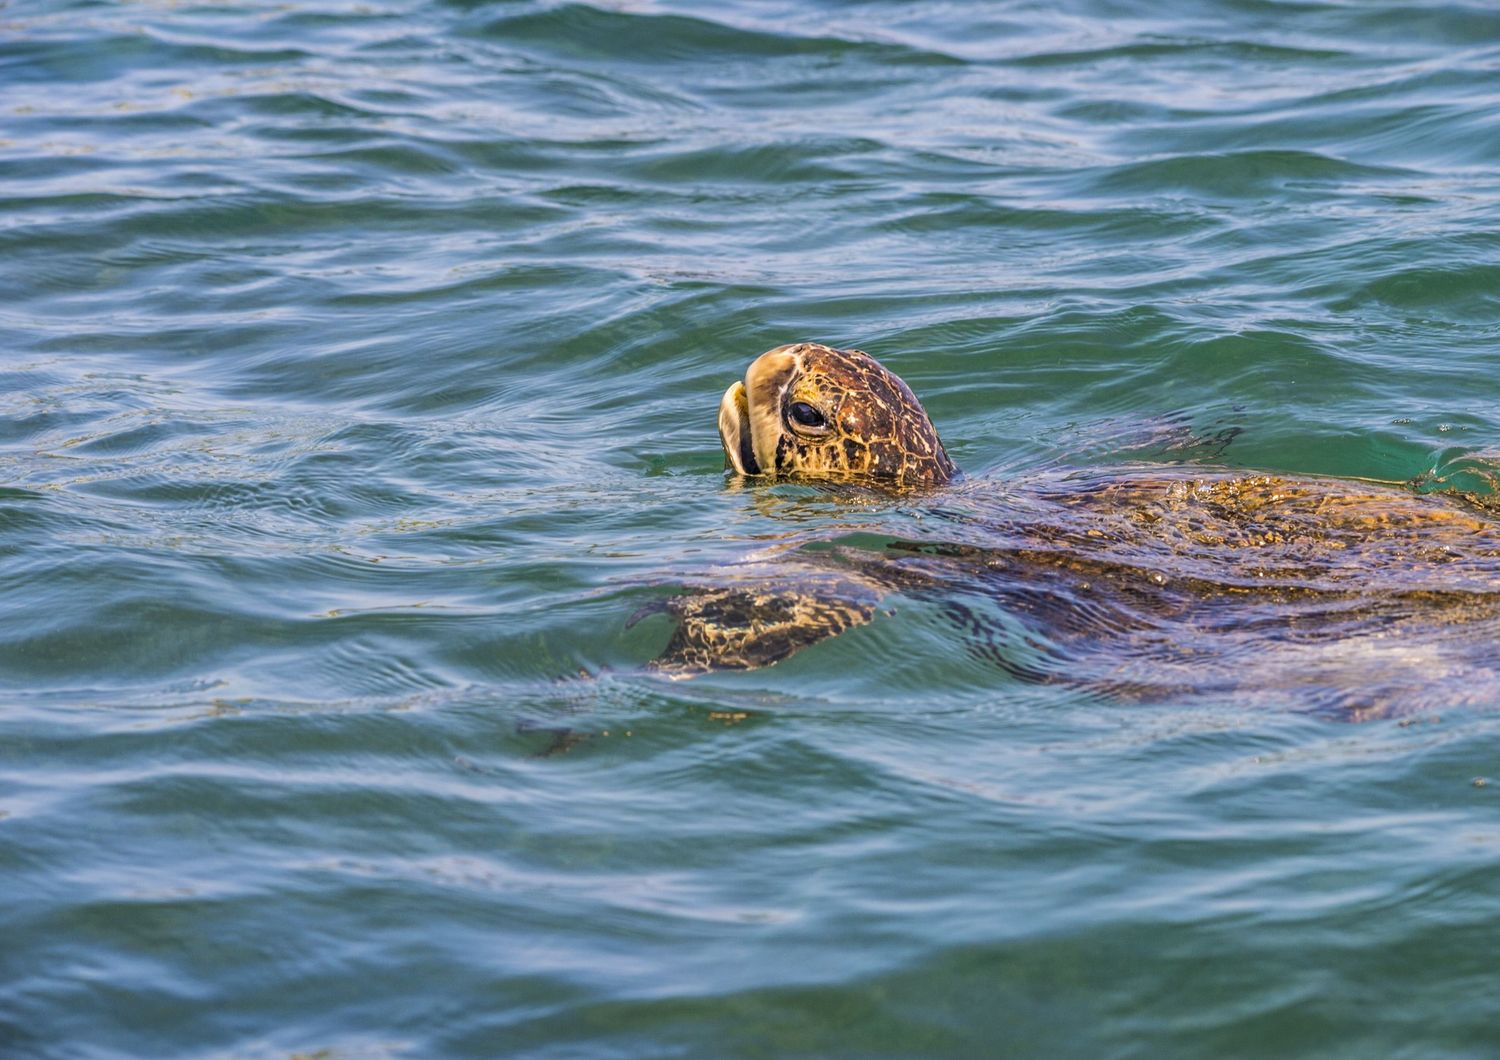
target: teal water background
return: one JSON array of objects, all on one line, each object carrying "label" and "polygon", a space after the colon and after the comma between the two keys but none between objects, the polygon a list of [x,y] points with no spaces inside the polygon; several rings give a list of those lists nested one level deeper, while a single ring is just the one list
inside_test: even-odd
[{"label": "teal water background", "polygon": [[[726,487],[713,421],[719,394],[762,349],[802,338],[862,347],[891,364],[923,397],[957,461],[975,476],[1111,455],[1091,440],[1170,413],[1244,427],[1222,459],[1238,467],[1476,486],[1500,454],[1500,14],[1485,3],[1391,2],[632,2],[16,2],[0,6],[0,1000],[0,1055],[32,1058],[938,1055],[1484,1057],[1500,1051],[1500,705],[1356,723],[1281,704],[1111,702],[1075,689],[1028,686],[963,652],[935,612],[910,607],[763,671],[671,681],[643,672],[666,630],[628,617],[693,572],[847,517],[838,496]],[[865,505],[859,520],[898,524],[921,513]]]}]

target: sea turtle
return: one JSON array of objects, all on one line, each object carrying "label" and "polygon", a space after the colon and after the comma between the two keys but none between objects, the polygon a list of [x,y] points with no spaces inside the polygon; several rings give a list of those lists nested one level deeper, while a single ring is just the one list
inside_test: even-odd
[{"label": "sea turtle", "polygon": [[813,539],[773,556],[715,572],[641,611],[667,611],[677,626],[652,668],[674,676],[769,665],[810,644],[876,618],[888,597],[927,601],[956,623],[958,645],[1029,681],[1076,683],[1117,696],[1161,697],[1185,692],[1293,698],[1309,705],[1378,712],[1466,700],[1500,702],[1500,523],[1484,497],[1420,494],[1397,485],[1167,464],[1045,471],[1005,481],[964,478],[949,458],[925,409],[901,379],[863,351],[802,342],[764,352],[723,396],[718,422],[728,470],[750,481],[794,480],[886,495],[925,512],[925,536]]}]

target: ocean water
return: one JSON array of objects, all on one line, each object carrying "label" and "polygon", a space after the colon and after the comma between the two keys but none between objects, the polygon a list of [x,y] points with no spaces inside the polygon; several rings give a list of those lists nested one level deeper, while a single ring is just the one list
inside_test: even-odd
[{"label": "ocean water", "polygon": [[804,538],[919,519],[920,506],[727,481],[713,423],[720,393],[762,349],[803,338],[865,348],[907,378],[974,481],[1056,464],[1102,465],[1163,419],[1239,429],[1217,460],[1232,467],[1488,491],[1500,466],[1500,10],[1482,2],[755,0],[568,3],[413,0],[16,0],[0,6],[0,1056],[17,1057],[1170,1056],[1489,1057],[1500,1049],[1500,690],[1478,687],[1466,703],[1357,721],[1283,695],[1133,702],[1019,679],[967,652],[936,609],[912,605],[765,669],[673,681],[648,669],[669,629],[630,617],[704,570]]}]

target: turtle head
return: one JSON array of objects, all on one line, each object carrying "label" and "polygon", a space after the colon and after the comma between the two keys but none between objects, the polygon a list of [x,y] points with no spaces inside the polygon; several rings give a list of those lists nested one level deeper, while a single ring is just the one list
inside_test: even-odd
[{"label": "turtle head", "polygon": [[749,476],[846,481],[893,489],[942,485],[958,475],[925,411],[905,382],[862,351],[835,349],[821,344],[803,343],[777,347],[759,356],[748,368],[744,381],[731,384],[720,403],[719,430],[728,468]]}]

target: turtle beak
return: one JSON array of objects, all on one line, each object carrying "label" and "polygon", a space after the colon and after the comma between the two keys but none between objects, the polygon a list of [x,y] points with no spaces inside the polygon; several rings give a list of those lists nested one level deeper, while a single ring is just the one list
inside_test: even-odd
[{"label": "turtle beak", "polygon": [[731,468],[741,475],[759,475],[761,470],[755,456],[751,432],[749,410],[746,386],[742,381],[735,381],[726,391],[721,401],[718,422],[719,433],[726,457],[726,468]]},{"label": "turtle beak", "polygon": [[778,414],[784,394],[800,367],[799,344],[777,347],[763,354],[750,364],[743,381],[730,386],[720,403],[719,430],[726,455],[726,465],[743,475],[756,476],[774,473],[778,442],[781,432]]}]

